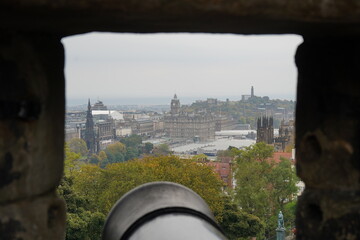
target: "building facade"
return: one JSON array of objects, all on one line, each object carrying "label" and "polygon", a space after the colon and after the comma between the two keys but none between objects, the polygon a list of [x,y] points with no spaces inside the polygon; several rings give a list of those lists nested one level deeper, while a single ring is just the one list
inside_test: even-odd
[{"label": "building facade", "polygon": [[285,149],[288,145],[293,144],[294,144],[294,120],[290,120],[286,122],[285,120],[282,120],[280,125],[279,132],[279,136],[274,139],[274,142],[276,151],[285,151]]},{"label": "building facade", "polygon": [[[116,134],[114,121],[108,113],[105,118],[98,118],[94,119],[93,111],[100,111],[98,110],[93,110],[93,106],[91,106],[89,99],[88,105],[88,109],[86,115],[86,122],[84,130],[80,129],[80,133],[79,134],[86,143],[90,155],[95,153],[99,153],[101,150],[105,149],[107,145],[114,143],[114,141]],[[101,107],[103,111],[107,107],[103,105],[99,100],[97,103],[99,105],[99,101],[102,105]],[[97,109],[99,106],[95,106]]]},{"label": "building facade", "polygon": [[171,101],[171,109],[169,114],[165,115],[164,120],[164,126],[166,135],[172,139],[187,139],[197,141],[204,141],[211,140],[215,138],[215,128],[216,118],[211,114],[207,112],[197,113],[185,113],[180,111],[180,102],[175,93],[174,97]]}]

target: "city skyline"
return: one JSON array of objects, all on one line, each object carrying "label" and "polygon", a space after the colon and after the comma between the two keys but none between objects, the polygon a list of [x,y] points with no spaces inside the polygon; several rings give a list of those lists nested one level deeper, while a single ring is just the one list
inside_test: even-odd
[{"label": "city skyline", "polygon": [[251,85],[255,87],[255,96],[268,96],[273,99],[277,98],[294,100],[296,87],[296,67],[293,59],[297,47],[302,41],[302,37],[293,35],[277,36],[245,36],[225,34],[128,34],[92,33],[63,39],[66,53],[66,65],[65,70],[67,103],[71,105],[84,103],[89,97],[93,101],[99,99],[112,104],[167,104],[175,92],[184,104],[200,99],[204,99],[212,97],[221,99],[240,100],[242,94],[250,94]]}]

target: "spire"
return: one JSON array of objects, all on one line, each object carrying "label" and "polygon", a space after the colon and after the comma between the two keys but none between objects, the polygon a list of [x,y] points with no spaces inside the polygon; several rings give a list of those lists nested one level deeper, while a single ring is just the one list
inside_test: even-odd
[{"label": "spire", "polygon": [[91,109],[90,99],[88,99],[88,111],[92,110]]},{"label": "spire", "polygon": [[174,95],[174,99],[177,99],[177,95],[175,93]]},{"label": "spire", "polygon": [[90,154],[96,153],[95,142],[94,125],[92,113],[91,109],[90,98],[88,101],[88,107],[86,119],[85,130],[84,141],[85,139],[86,144]]},{"label": "spire", "polygon": [[252,85],[251,90],[251,97],[254,97],[254,87]]}]

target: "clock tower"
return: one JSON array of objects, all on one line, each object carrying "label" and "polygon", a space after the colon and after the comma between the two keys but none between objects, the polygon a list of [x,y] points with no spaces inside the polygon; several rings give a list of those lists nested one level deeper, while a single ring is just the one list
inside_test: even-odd
[{"label": "clock tower", "polygon": [[180,110],[180,103],[179,99],[178,99],[176,94],[175,94],[173,99],[171,101],[171,112],[172,116],[174,114],[179,114]]}]

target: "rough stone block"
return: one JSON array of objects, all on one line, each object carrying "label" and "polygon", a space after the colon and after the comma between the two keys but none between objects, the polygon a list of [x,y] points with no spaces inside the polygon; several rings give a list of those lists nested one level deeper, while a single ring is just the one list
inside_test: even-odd
[{"label": "rough stone block", "polygon": [[305,191],[298,201],[298,205],[296,222],[297,230],[297,239],[360,239],[360,195],[354,191],[321,191],[312,189]]},{"label": "rough stone block", "polygon": [[359,58],[360,50],[359,38],[345,38],[306,38],[303,44],[299,46],[296,55],[296,63],[298,67],[298,79],[296,121],[297,172],[308,188],[348,190],[360,190],[360,161],[359,136],[360,122],[359,118],[360,110],[360,82],[358,81],[360,64]]},{"label": "rough stone block", "polygon": [[64,117],[64,100],[63,49],[59,39],[48,36],[35,37],[22,35],[10,36],[2,35],[0,39],[0,80],[2,84],[0,91],[0,204],[36,196],[56,188],[62,175],[63,169]]},{"label": "rough stone block", "polygon": [[305,0],[215,0],[175,0],[167,1],[149,0],[145,1],[129,0],[83,0],[79,1],[67,0],[58,1],[48,0],[1,0],[0,5],[0,28],[11,28],[24,31],[60,33],[66,35],[92,31],[135,32],[199,32],[222,33],[259,34],[279,34],[284,33],[309,34],[321,36],[325,34],[330,35],[360,34],[359,26],[360,20],[360,2],[356,0],[326,0],[321,1]]},{"label": "rough stone block", "polygon": [[18,239],[27,240],[31,240],[35,239],[40,240],[63,240],[65,235],[65,203],[53,193],[49,193],[40,197],[23,201],[19,201],[4,205],[0,205],[0,240],[13,240]]}]

